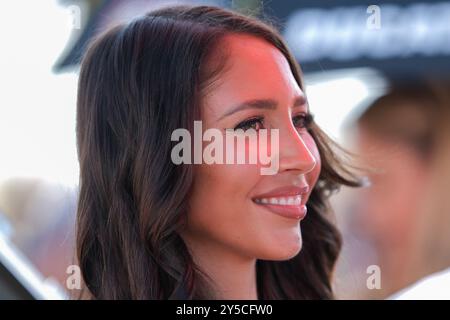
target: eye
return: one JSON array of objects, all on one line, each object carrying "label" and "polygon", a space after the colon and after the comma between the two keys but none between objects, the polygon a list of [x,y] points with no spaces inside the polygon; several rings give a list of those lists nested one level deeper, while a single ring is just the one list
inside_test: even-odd
[{"label": "eye", "polygon": [[257,118],[252,118],[244,121],[238,124],[233,130],[241,129],[245,131],[249,129],[253,129],[256,131],[263,128],[263,118],[261,117],[255,117]]},{"label": "eye", "polygon": [[309,113],[302,113],[293,117],[292,120],[295,127],[301,129],[305,129],[303,128],[309,129],[313,121],[313,115]]}]

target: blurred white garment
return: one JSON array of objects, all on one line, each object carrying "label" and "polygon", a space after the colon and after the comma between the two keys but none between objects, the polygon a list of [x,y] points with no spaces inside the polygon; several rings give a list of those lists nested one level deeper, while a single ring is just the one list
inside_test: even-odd
[{"label": "blurred white garment", "polygon": [[433,274],[422,279],[417,282],[411,286],[404,289],[390,297],[390,299],[399,300],[450,300],[450,268],[443,271]]}]

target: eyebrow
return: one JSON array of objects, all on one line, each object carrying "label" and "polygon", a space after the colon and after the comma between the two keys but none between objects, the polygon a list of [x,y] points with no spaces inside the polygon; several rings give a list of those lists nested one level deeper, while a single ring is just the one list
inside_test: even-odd
[{"label": "eyebrow", "polygon": [[[278,105],[276,101],[272,99],[252,99],[239,104],[221,116],[217,119],[220,120],[237,112],[248,109],[259,109],[272,110],[276,109]],[[303,95],[295,97],[292,107],[298,107],[306,104],[308,99]]]}]

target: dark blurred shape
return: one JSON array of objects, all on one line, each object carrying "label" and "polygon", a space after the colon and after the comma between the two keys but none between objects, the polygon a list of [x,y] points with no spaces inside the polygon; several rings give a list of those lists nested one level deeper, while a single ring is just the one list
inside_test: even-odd
[{"label": "dark blurred shape", "polygon": [[291,1],[219,0],[201,1],[187,0],[183,1],[107,0],[64,0],[64,5],[79,5],[81,10],[82,26],[80,30],[74,29],[70,42],[54,67],[55,71],[77,66],[89,40],[110,25],[133,18],[155,8],[177,3],[218,5],[230,8],[244,13],[253,14],[272,20],[282,33],[299,61],[305,73],[338,69],[369,67],[379,70],[390,79],[407,79],[411,77],[434,76],[444,76],[450,73],[450,1],[431,0],[427,1],[416,0],[394,1],[381,0],[377,2],[381,26],[373,29],[367,26],[378,9],[368,0],[323,1],[311,0]]},{"label": "dark blurred shape", "polygon": [[[60,72],[67,68],[76,67],[80,62],[82,56],[87,45],[91,39],[112,25],[127,21],[135,17],[142,15],[151,10],[163,6],[173,4],[206,4],[217,5],[222,1],[196,1],[192,0],[176,1],[152,0],[154,1],[142,0],[62,0],[62,4],[66,6],[70,9],[72,5],[79,10],[81,14],[81,25],[79,29],[73,27],[71,38],[64,51],[54,66],[54,71]],[[250,1],[240,1],[244,5]]]},{"label": "dark blurred shape", "polygon": [[28,300],[33,299],[32,295],[24,288],[20,282],[18,282],[16,278],[2,265],[0,265],[0,300]]},{"label": "dark blurred shape", "polygon": [[79,63],[81,57],[87,42],[92,36],[93,32],[97,27],[97,22],[101,13],[102,8],[106,6],[109,0],[61,0],[60,3],[65,6],[74,6],[79,9],[81,26],[80,28],[73,28],[70,40],[60,57],[58,59],[53,68],[54,71],[59,72],[65,69],[73,66]]},{"label": "dark blurred shape", "polygon": [[[380,71],[392,79],[407,79],[411,76],[420,77],[424,75],[443,76],[450,74],[450,1],[406,0],[402,1],[382,0],[376,2],[364,0],[326,1],[303,0],[301,1],[277,1],[267,2],[272,14],[276,15],[284,24],[283,34],[306,73],[310,72],[362,67],[371,67]],[[379,29],[373,22],[379,12]]]}]

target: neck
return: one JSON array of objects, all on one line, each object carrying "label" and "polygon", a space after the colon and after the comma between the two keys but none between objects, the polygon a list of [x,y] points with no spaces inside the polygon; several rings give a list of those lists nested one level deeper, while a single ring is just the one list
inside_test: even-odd
[{"label": "neck", "polygon": [[234,252],[229,248],[225,248],[221,246],[209,244],[207,241],[188,241],[188,246],[196,264],[213,282],[213,289],[216,294],[216,299],[233,300],[258,300],[256,274],[256,259],[242,256]]}]

